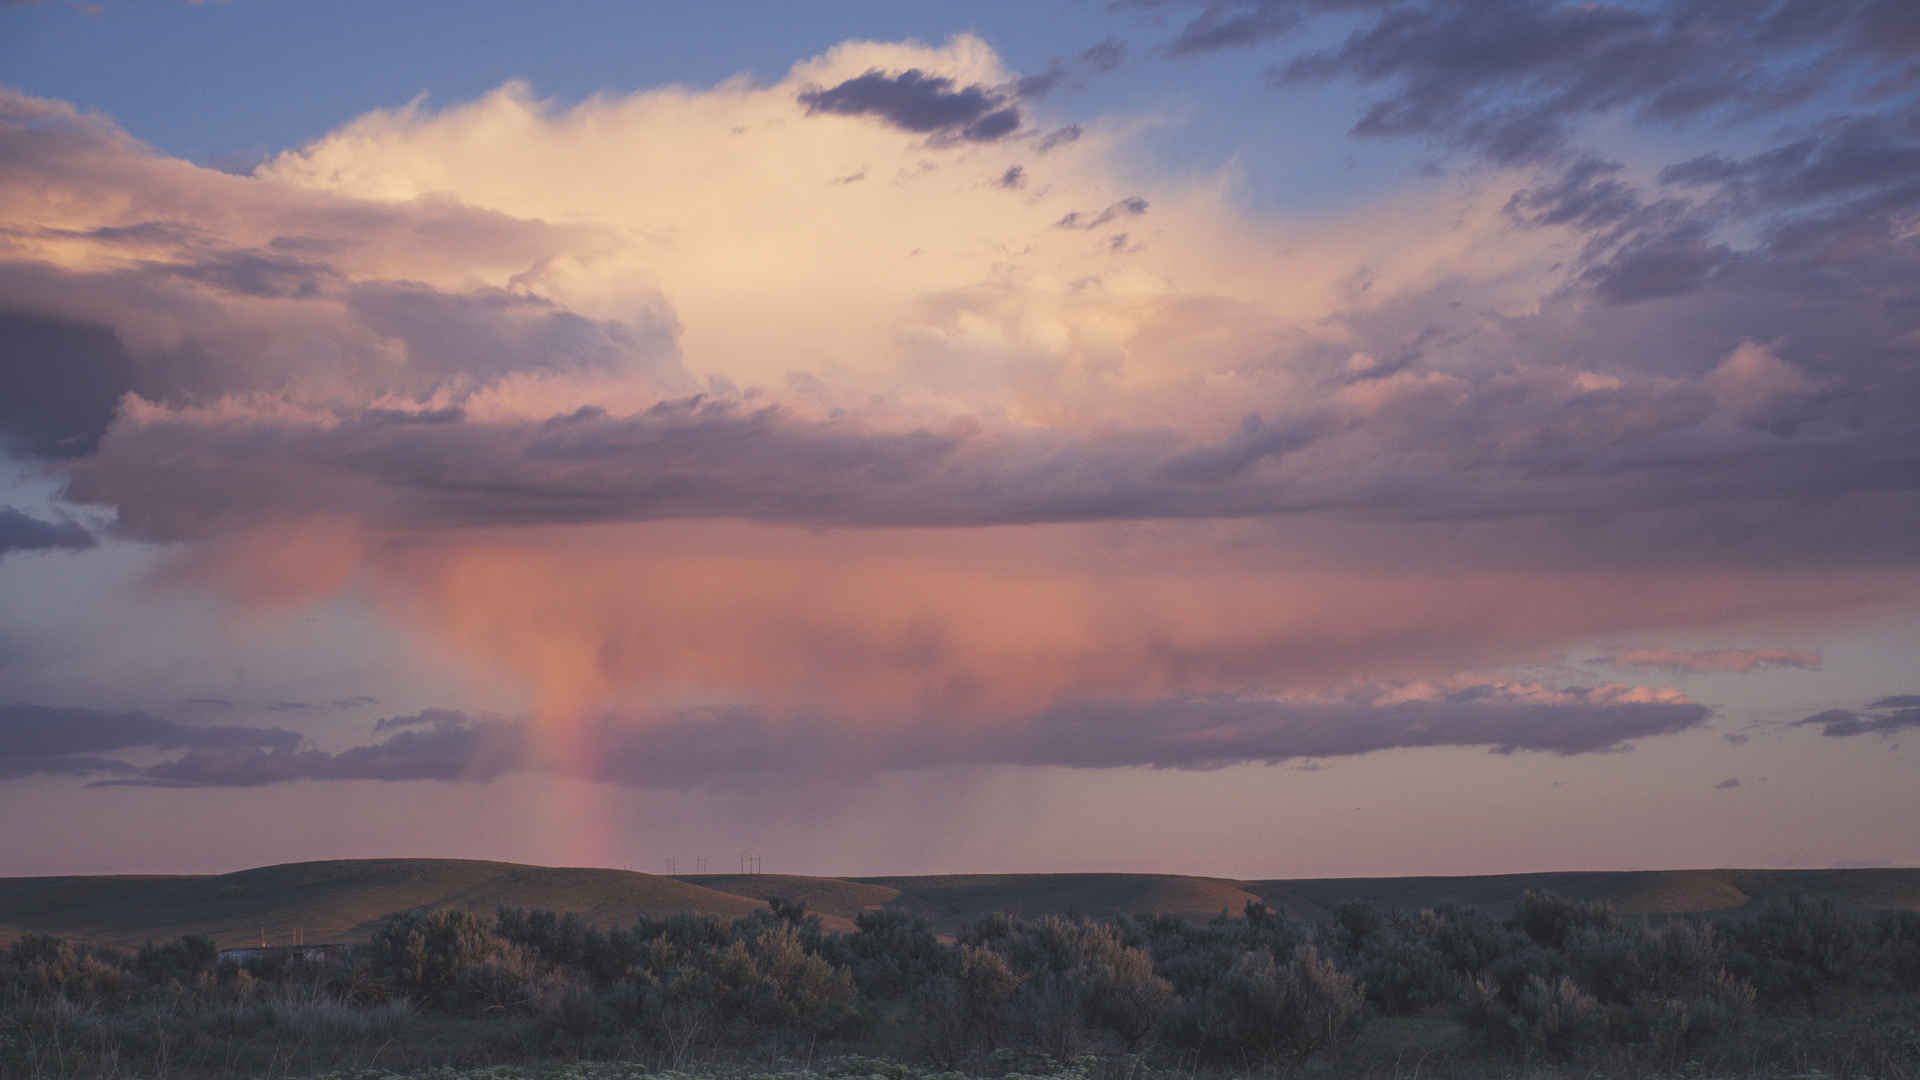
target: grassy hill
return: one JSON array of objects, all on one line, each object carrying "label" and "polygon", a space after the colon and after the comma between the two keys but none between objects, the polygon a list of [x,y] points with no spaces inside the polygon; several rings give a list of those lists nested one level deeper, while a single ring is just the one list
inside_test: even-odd
[{"label": "grassy hill", "polygon": [[773,897],[806,902],[809,911],[822,914],[830,925],[836,918],[851,927],[851,919],[860,912],[887,906],[902,897],[900,890],[881,884],[857,880],[778,874],[693,875],[682,879],[707,888],[755,899],[763,903]]},{"label": "grassy hill", "polygon": [[1044,874],[919,876],[847,879],[788,875],[705,875],[678,878],[608,869],[550,868],[474,860],[375,859],[295,863],[219,875],[0,878],[0,946],[28,929],[123,945],[203,933],[225,946],[290,942],[297,930],[309,943],[365,941],[383,918],[399,912],[454,906],[486,914],[503,905],[571,911],[602,927],[687,911],[732,918],[763,909],[771,896],[805,901],[830,930],[846,931],[860,911],[890,907],[926,917],[943,933],[998,910],[1020,915],[1158,913],[1200,916],[1239,911],[1256,898],[1304,919],[1324,917],[1342,902],[1361,899],[1383,908],[1423,908],[1447,902],[1504,912],[1528,889],[1609,902],[1625,914],[1729,911],[1795,893],[1829,897],[1855,908],[1920,910],[1920,870],[1709,870],[1547,873],[1491,876],[1247,881],[1160,874]]},{"label": "grassy hill", "polygon": [[1220,879],[1152,874],[1092,874],[956,875],[857,879],[863,883],[896,890],[900,895],[887,904],[927,918],[943,932],[996,912],[1030,916],[1075,913],[1092,917],[1154,913],[1209,915],[1224,910],[1240,913],[1247,902],[1259,898],[1237,882]]},{"label": "grassy hill", "polygon": [[489,913],[502,904],[574,911],[602,926],[630,922],[637,916],[694,911],[737,917],[764,906],[757,900],[659,876],[617,870],[548,868],[469,860],[395,859],[295,863],[219,875],[183,877],[72,877],[0,879],[0,925],[126,945],[189,933],[206,934],[225,947],[259,942],[288,943],[297,929],[310,943],[366,941],[381,918],[408,910],[455,907]]},{"label": "grassy hill", "polygon": [[1622,913],[1657,915],[1730,911],[1795,894],[1827,898],[1859,908],[1920,910],[1920,869],[1796,870],[1715,870],[1568,872],[1466,877],[1429,877],[1354,879],[1277,880],[1246,882],[1247,888],[1275,906],[1299,914],[1324,915],[1343,902],[1360,899],[1382,908],[1422,908],[1449,902],[1505,913],[1525,891],[1548,892],[1583,900],[1607,902]]}]

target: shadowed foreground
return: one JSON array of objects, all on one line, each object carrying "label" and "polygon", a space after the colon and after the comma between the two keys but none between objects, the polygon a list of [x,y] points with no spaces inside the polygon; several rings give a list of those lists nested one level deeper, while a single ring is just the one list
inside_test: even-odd
[{"label": "shadowed foreground", "polygon": [[[1505,913],[1453,904],[1414,910],[1347,901],[1322,920],[1299,919],[1254,898],[1237,915],[987,916],[945,934],[893,901],[854,913],[852,932],[832,934],[803,901],[776,896],[744,918],[679,913],[601,930],[580,915],[502,905],[490,918],[460,907],[402,913],[380,923],[362,946],[226,956],[204,935],[128,951],[27,932],[0,954],[0,1074],[9,1077],[356,1075],[439,1068],[445,1077],[622,1076],[667,1070],[735,1077],[796,1068],[809,1077],[906,1077],[936,1072],[1094,1080],[1293,1073],[1387,1076],[1914,1076],[1920,1067],[1920,913],[1793,897],[1721,915],[1626,916],[1604,903],[1526,892]],[[927,891],[980,888],[1002,897],[1010,879],[943,879]],[[1049,880],[1071,896],[1111,883],[1091,877]]]}]

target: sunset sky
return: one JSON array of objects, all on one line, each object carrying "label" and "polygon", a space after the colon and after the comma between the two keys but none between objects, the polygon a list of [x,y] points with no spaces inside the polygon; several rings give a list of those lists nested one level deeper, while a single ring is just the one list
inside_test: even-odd
[{"label": "sunset sky", "polygon": [[663,870],[666,862],[824,874],[1116,870],[1278,877],[1661,867],[1920,865],[1920,6],[1906,0],[1620,2],[1267,0],[785,5],[462,4],[5,0],[0,35],[0,874],[217,871],[310,858],[424,855]]}]

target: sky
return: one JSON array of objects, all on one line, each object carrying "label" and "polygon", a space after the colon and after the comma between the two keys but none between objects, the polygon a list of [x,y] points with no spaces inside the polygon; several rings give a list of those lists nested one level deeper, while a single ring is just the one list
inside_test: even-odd
[{"label": "sky", "polygon": [[217,872],[303,859],[425,855],[621,867],[857,874],[1109,870],[1256,878],[1679,867],[1920,865],[1920,525],[1920,8],[1901,0],[1575,4],[1538,0],[1131,0],[1030,4],[434,5],[0,2],[0,822],[0,875]]}]

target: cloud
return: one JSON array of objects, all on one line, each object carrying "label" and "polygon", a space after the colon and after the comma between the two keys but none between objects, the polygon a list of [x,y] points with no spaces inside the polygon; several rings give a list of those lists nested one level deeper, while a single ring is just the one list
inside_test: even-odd
[{"label": "cloud", "polygon": [[118,338],[109,326],[27,313],[0,311],[0,447],[18,454],[47,457],[77,457],[93,452],[112,419],[119,397],[133,386],[132,366]]},{"label": "cloud", "polygon": [[286,753],[297,746],[301,736],[285,730],[234,725],[186,725],[138,711],[121,712],[17,703],[0,705],[0,778],[18,778],[35,775],[134,774],[138,768],[110,755],[132,750],[181,750],[218,753],[263,749]]},{"label": "cloud", "polygon": [[1726,790],[1736,788],[1741,786],[1741,780],[1737,777],[1725,779],[1714,785],[1716,790]]},{"label": "cloud", "polygon": [[305,780],[492,780],[513,771],[553,772],[635,787],[680,788],[827,777],[850,778],[955,765],[1209,769],[1254,762],[1314,761],[1416,747],[1484,747],[1496,753],[1538,752],[1568,755],[1621,750],[1633,739],[1685,731],[1702,723],[1709,711],[1669,691],[1627,687],[1551,691],[1540,687],[1486,684],[1424,698],[1397,691],[1390,700],[1310,701],[1230,699],[1171,699],[1137,704],[1086,701],[1059,704],[1013,721],[976,725],[928,716],[880,732],[819,709],[776,711],[744,706],[699,707],[642,716],[600,716],[575,733],[590,749],[569,757],[545,743],[554,733],[537,721],[476,718],[446,709],[380,721],[375,732],[399,732],[377,742],[333,753],[290,746],[198,746],[176,759],[103,781],[111,785],[250,786]]},{"label": "cloud", "polygon": [[381,741],[333,753],[313,749],[230,746],[193,749],[178,758],[139,770],[135,775],[100,782],[111,786],[250,787],[301,780],[486,781],[517,769],[525,759],[522,730],[498,723],[471,722],[456,724],[436,723],[423,730],[404,730]]},{"label": "cloud", "polygon": [[1724,673],[1744,673],[1775,668],[1820,669],[1821,658],[1818,652],[1795,649],[1736,649],[1684,651],[1652,648],[1624,650],[1594,658],[1591,662],[1622,668],[1656,669],[1689,674]]},{"label": "cloud", "polygon": [[440,709],[429,709],[413,714],[380,718],[375,722],[374,731],[378,733],[422,726],[441,727],[468,723],[466,716],[456,711]]},{"label": "cloud", "polygon": [[[927,134],[948,134],[972,141],[989,141],[1009,135],[1021,126],[1020,113],[1005,96],[979,84],[956,88],[953,79],[912,69],[891,76],[876,69],[829,88],[804,90],[797,98],[810,112],[854,116],[872,115],[903,130]],[[1044,88],[1035,87],[1027,93],[1043,92]]]},{"label": "cloud", "polygon": [[1821,736],[1841,738],[1875,734],[1885,737],[1905,729],[1920,727],[1920,695],[1895,695],[1872,702],[1860,710],[1829,709],[1795,722],[1794,726],[1814,726],[1819,728]]},{"label": "cloud", "polygon": [[14,552],[59,550],[76,551],[95,547],[99,541],[83,526],[70,520],[48,523],[9,506],[0,506],[0,559]]},{"label": "cloud", "polygon": [[[28,434],[72,497],[113,511],[115,537],[163,542],[164,579],[246,607],[294,605],[337,593],[530,694],[541,722],[668,714],[691,703],[743,700],[770,724],[814,707],[876,725],[907,715],[973,728],[1027,722],[1064,703],[1137,711],[1158,703],[1289,700],[1357,678],[1394,679],[1543,659],[1591,634],[1626,635],[1896,606],[1916,595],[1920,309],[1904,293],[1920,266],[1896,209],[1827,202],[1775,217],[1703,184],[1651,185],[1652,167],[1592,156],[1452,172],[1343,210],[1252,212],[1229,174],[1141,179],[1141,117],[1056,117],[1025,101],[1019,130],[980,141],[959,134],[1011,102],[1016,78],[980,40],[962,36],[936,47],[855,41],[802,61],[782,76],[551,103],[518,83],[449,107],[378,110],[237,178],[164,157],[97,117],[18,94],[0,104],[0,292],[88,375],[87,409]],[[310,748],[259,747],[192,766],[274,775],[322,769]],[[50,392],[51,367],[9,372],[32,396]]]},{"label": "cloud", "polygon": [[1089,47],[1081,53],[1079,58],[1082,63],[1097,73],[1105,73],[1117,69],[1125,60],[1127,51],[1125,43],[1116,38],[1110,37]]},{"label": "cloud", "polygon": [[[1898,62],[1870,27],[1894,19],[1885,0],[1833,4],[1816,17],[1800,0],[1722,11],[1686,3],[1651,9],[1546,2],[1497,5],[1444,1],[1395,7],[1367,17],[1338,47],[1295,56],[1271,69],[1271,80],[1280,85],[1337,78],[1388,87],[1352,128],[1360,136],[1428,136],[1463,144],[1503,162],[1536,159],[1564,148],[1576,120],[1617,111],[1645,124],[1678,124],[1699,116],[1748,117],[1799,104],[1823,87],[1861,70],[1889,68]],[[1289,9],[1251,4],[1209,9],[1175,40],[1206,40],[1214,33],[1226,44],[1245,44],[1276,33]]]},{"label": "cloud", "polygon": [[1097,213],[1069,212],[1056,223],[1057,228],[1092,230],[1116,220],[1144,215],[1149,207],[1148,201],[1136,195],[1113,203]]},{"label": "cloud", "polygon": [[1214,52],[1225,49],[1249,46],[1288,34],[1300,26],[1305,19],[1296,7],[1275,3],[1241,5],[1209,4],[1201,14],[1186,24],[1164,50],[1167,55],[1175,57]]}]

